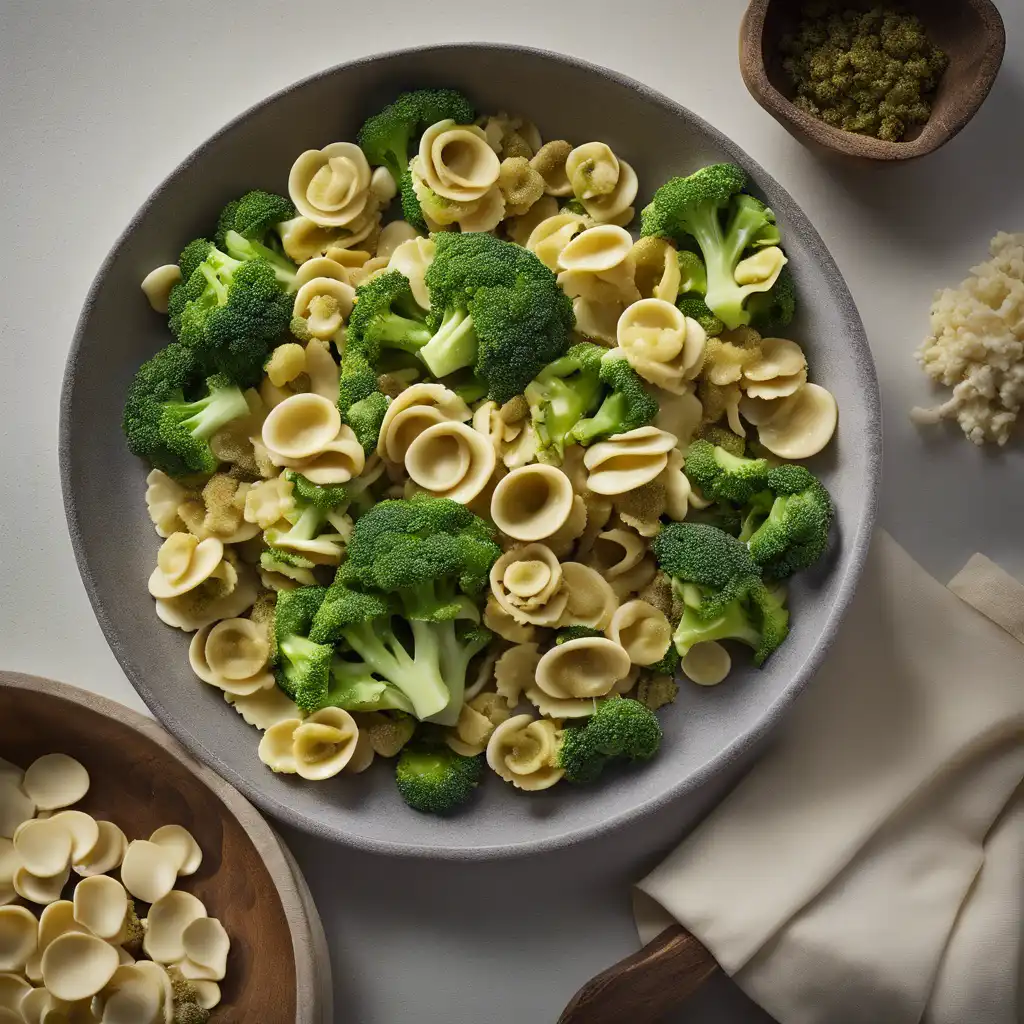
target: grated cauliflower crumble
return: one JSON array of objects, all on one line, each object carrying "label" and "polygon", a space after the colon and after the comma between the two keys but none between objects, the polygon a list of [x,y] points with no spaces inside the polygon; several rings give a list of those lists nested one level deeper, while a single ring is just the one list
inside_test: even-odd
[{"label": "grated cauliflower crumble", "polygon": [[954,389],[947,402],[929,409],[915,408],[910,415],[916,423],[931,424],[944,419],[956,419],[967,437],[978,446],[990,441],[1006,445],[1024,401],[1024,234],[998,233],[990,244],[991,259],[972,269],[970,275],[959,287],[939,290],[931,307],[931,333],[915,355],[925,372],[936,381]]}]

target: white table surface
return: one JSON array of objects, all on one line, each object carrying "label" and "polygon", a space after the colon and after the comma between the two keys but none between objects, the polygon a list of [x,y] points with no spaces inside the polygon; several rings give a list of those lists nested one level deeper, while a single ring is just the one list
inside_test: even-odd
[{"label": "white table surface", "polygon": [[[866,323],[883,388],[886,471],[880,521],[934,574],[945,580],[978,548],[1023,578],[1024,448],[980,452],[952,429],[921,433],[907,421],[907,409],[929,398],[929,387],[911,357],[925,330],[932,291],[960,280],[997,230],[1024,231],[1024,134],[1024,6],[1002,0],[1009,36],[1007,60],[987,104],[970,126],[943,151],[909,166],[863,169],[822,161],[801,147],[749,98],[738,73],[735,42],[744,0],[519,1],[513,4],[377,2],[247,0],[244,4],[189,0],[164,3],[116,0],[6,0],[0,7],[0,269],[1,416],[0,423],[0,665],[74,683],[144,709],[105,644],[80,583],[65,527],[57,471],[58,398],[65,357],[83,296],[108,247],[155,185],[194,147],[242,109],[302,76],[366,53],[451,39],[519,42],[564,51],[630,74],[697,111],[738,142],[787,187],[820,230],[848,280]],[[464,866],[373,858],[288,833],[318,901],[333,950],[339,1024],[540,1024],[554,1020],[571,993],[588,977],[636,948],[627,884],[644,873],[716,797],[709,791],[699,801],[564,853],[524,861]],[[725,981],[708,987],[677,1019],[696,1022],[768,1020]]]}]

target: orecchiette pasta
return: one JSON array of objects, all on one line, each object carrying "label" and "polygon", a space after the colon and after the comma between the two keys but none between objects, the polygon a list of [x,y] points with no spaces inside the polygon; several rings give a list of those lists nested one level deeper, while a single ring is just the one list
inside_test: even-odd
[{"label": "orecchiette pasta", "polygon": [[185,532],[185,525],[178,513],[178,508],[191,498],[190,492],[162,471],[153,469],[146,478],[147,488],[145,496],[147,510],[159,536],[165,538],[176,532]]},{"label": "orecchiette pasta", "polygon": [[593,341],[612,347],[617,344],[617,324],[625,308],[624,302],[598,302],[581,295],[573,299],[573,308],[576,321],[575,331]]},{"label": "orecchiette pasta", "polygon": [[485,751],[487,743],[495,728],[510,717],[510,711],[507,704],[499,694],[491,692],[480,694],[463,705],[454,731],[450,731],[446,737],[446,742],[455,752],[465,756],[477,756]]},{"label": "orecchiette pasta", "polygon": [[292,166],[288,183],[289,194],[298,212],[316,225],[324,227],[341,227],[350,225],[362,215],[371,199],[370,185],[371,173],[367,160],[361,149],[353,143],[340,142],[331,144],[320,150],[308,150],[301,154]]},{"label": "orecchiette pasta", "polygon": [[650,236],[639,239],[633,246],[632,252],[636,269],[635,276],[635,283],[642,298],[655,298],[674,304],[679,294],[681,282],[681,273],[676,249],[664,238]]},{"label": "orecchiette pasta", "polygon": [[301,719],[301,713],[297,707],[283,691],[276,687],[270,687],[246,696],[239,696],[225,691],[225,700],[232,705],[248,724],[262,731],[266,730],[289,719]]},{"label": "orecchiette pasta", "polygon": [[377,449],[378,455],[394,464],[404,464],[407,452],[413,441],[427,428],[446,421],[465,422],[472,417],[471,411],[464,401],[443,385],[435,383],[417,383],[407,388],[392,400],[383,418]]},{"label": "orecchiette pasta", "polygon": [[834,435],[838,419],[838,409],[834,396],[826,389],[814,384],[805,384],[789,397],[781,399],[769,418],[757,426],[759,440],[766,449],[784,459],[799,460],[809,458],[824,449]]},{"label": "orecchiette pasta", "polygon": [[665,497],[664,514],[674,521],[680,522],[685,519],[689,511],[692,492],[692,487],[683,469],[684,457],[678,448],[668,452],[668,464],[658,480],[664,489]]},{"label": "orecchiette pasta", "polygon": [[650,388],[651,395],[659,401],[659,410],[652,425],[677,438],[677,445],[681,448],[687,447],[700,426],[703,418],[703,407],[692,385],[677,395],[655,387]]},{"label": "orecchiette pasta", "polygon": [[538,686],[543,692],[557,699],[605,697],[615,686],[629,675],[631,668],[629,655],[620,645],[604,637],[586,637],[557,645],[544,654],[537,665],[536,680]]},{"label": "orecchiette pasta", "polygon": [[681,660],[681,670],[691,681],[703,686],[713,686],[723,681],[728,675],[731,669],[731,659],[727,650],[715,641],[706,641],[694,645]]},{"label": "orecchiette pasta", "polygon": [[388,260],[388,269],[400,271],[409,281],[411,293],[418,305],[425,309],[430,309],[431,305],[430,295],[425,282],[425,275],[434,257],[436,246],[432,239],[416,236],[396,245]]},{"label": "orecchiette pasta", "polygon": [[640,298],[635,283],[635,264],[632,253],[633,238],[625,229],[608,223],[586,229],[573,237],[560,252],[558,259],[558,282],[564,292],[571,297],[583,296],[600,303],[631,302]]},{"label": "orecchiette pasta", "polygon": [[451,120],[444,120],[429,127],[421,136],[419,150],[422,178],[437,195],[458,202],[470,202],[481,199],[499,180],[500,162],[488,143],[484,131],[475,125],[460,126]]},{"label": "orecchiette pasta", "polygon": [[554,273],[559,269],[559,259],[562,252],[572,240],[576,236],[588,226],[588,221],[584,216],[569,212],[563,212],[554,214],[536,224],[525,243],[527,248],[531,251]]},{"label": "orecchiette pasta", "polygon": [[495,665],[495,675],[496,691],[505,701],[509,709],[513,709],[519,704],[522,693],[535,684],[537,666],[541,657],[536,642],[524,642],[516,645],[501,654]]},{"label": "orecchiette pasta", "polygon": [[553,196],[544,195],[524,215],[506,218],[503,226],[510,240],[522,246],[526,247],[534,229],[545,220],[556,215],[558,211],[558,202]]},{"label": "orecchiette pasta", "polygon": [[444,497],[467,504],[483,491],[495,470],[496,456],[493,447],[486,438],[463,423],[448,421],[434,424],[417,435],[405,452],[405,467],[411,479],[418,485],[435,496]]},{"label": "orecchiette pasta", "polygon": [[253,571],[250,567],[242,565],[236,569],[229,561],[223,560],[211,576],[197,587],[175,597],[157,599],[155,609],[158,616],[165,624],[189,632],[193,632],[213,622],[242,615],[252,606],[257,597],[257,588]]},{"label": "orecchiette pasta", "polygon": [[148,273],[141,283],[141,287],[150,305],[156,312],[167,313],[170,293],[175,284],[179,283],[182,277],[180,267],[176,264],[168,264],[156,268]]},{"label": "orecchiette pasta", "polygon": [[340,414],[335,404],[316,394],[298,394],[290,397],[273,408],[263,423],[262,442],[271,454],[281,459],[294,461],[308,459],[322,452],[338,434],[342,426]]},{"label": "orecchiette pasta", "polygon": [[246,493],[245,498],[244,516],[247,521],[258,525],[260,529],[267,529],[272,527],[280,520],[287,517],[295,508],[295,502],[293,496],[294,484],[284,476],[278,476],[252,485]]},{"label": "orecchiette pasta", "polygon": [[566,161],[573,148],[570,143],[564,140],[552,140],[542,146],[530,160],[531,166],[544,178],[546,194],[553,196],[567,196],[572,194],[572,185],[566,172]]},{"label": "orecchiette pasta", "polygon": [[787,397],[793,394],[807,382],[807,362],[801,347],[788,339],[764,338],[760,344],[760,357],[743,367],[742,386],[748,397],[769,400]]},{"label": "orecchiette pasta", "polygon": [[615,612],[607,629],[608,638],[623,647],[633,665],[646,666],[655,664],[665,656],[672,639],[672,628],[665,613],[643,600],[632,600],[620,606]]},{"label": "orecchiette pasta", "polygon": [[516,540],[527,542],[538,541],[552,536],[565,525],[573,510],[573,489],[568,477],[557,468],[542,464],[533,464],[514,469],[497,484],[491,502],[491,518],[500,530]]},{"label": "orecchiette pasta", "polygon": [[[376,228],[376,218],[363,216],[355,223],[342,227],[323,227],[303,215],[278,225],[283,249],[290,259],[300,264],[320,256],[334,247],[340,251],[351,247],[367,239]],[[353,230],[358,223],[359,231]]]},{"label": "orecchiette pasta", "polygon": [[569,595],[562,585],[563,568],[549,548],[538,542],[521,547],[514,547],[496,560],[490,571],[491,592],[500,607],[518,623],[546,626],[554,626],[563,615]]},{"label": "orecchiette pasta", "polygon": [[488,764],[502,779],[523,790],[537,791],[549,788],[559,781],[565,772],[557,766],[559,730],[552,721],[533,719],[531,715],[519,715],[511,718],[496,727],[488,743],[486,753]]},{"label": "orecchiette pasta", "polygon": [[578,625],[604,630],[610,621],[618,603],[614,591],[607,580],[590,566],[575,562],[566,562],[561,565],[563,584],[567,599],[559,622],[559,626]]},{"label": "orecchiette pasta", "polygon": [[650,425],[614,436],[591,446],[587,451],[584,462],[589,471],[588,488],[598,494],[613,495],[620,494],[641,486],[657,478],[667,465],[669,451],[676,447],[677,438]]},{"label": "orecchiette pasta", "polygon": [[235,696],[246,697],[275,686],[274,674],[266,669],[270,651],[266,635],[252,620],[235,618],[222,621],[215,626],[207,626],[197,631],[191,642],[189,652],[190,665],[197,676],[205,682]]},{"label": "orecchiette pasta", "polygon": [[500,605],[493,593],[488,596],[483,615],[484,626],[503,639],[513,643],[521,644],[532,641],[536,634],[536,627],[531,624],[517,622],[507,610]]},{"label": "orecchiette pasta", "polygon": [[320,276],[310,279],[297,290],[293,305],[293,316],[305,320],[307,328],[314,338],[329,340],[336,336],[352,310],[355,293],[354,288],[348,283],[335,277]]},{"label": "orecchiette pasta", "polygon": [[631,205],[637,193],[638,181],[635,171],[629,164],[619,160],[606,144],[593,141],[571,151],[566,159],[566,173],[576,197],[595,223],[628,222],[633,216]]},{"label": "orecchiette pasta", "polygon": [[569,516],[560,528],[545,541],[547,545],[559,559],[566,558],[575,546],[577,542],[586,530],[588,519],[587,505],[583,497],[578,494],[574,494],[572,506]]},{"label": "orecchiette pasta", "polygon": [[535,685],[525,691],[526,698],[538,711],[542,715],[548,718],[560,721],[567,719],[584,718],[593,715],[601,699],[589,698],[578,698],[560,699],[552,697]]},{"label": "orecchiette pasta", "polygon": [[614,528],[597,534],[589,559],[591,566],[610,581],[634,569],[643,560],[648,547],[641,538],[631,531],[619,528]]},{"label": "orecchiette pasta", "polygon": [[422,237],[419,230],[404,220],[390,222],[382,228],[377,245],[377,258],[386,258],[390,262],[399,246]]},{"label": "orecchiette pasta", "polygon": [[309,381],[309,391],[331,401],[337,401],[340,371],[331,354],[327,343],[321,339],[311,338],[304,350],[305,371]]},{"label": "orecchiette pasta", "polygon": [[306,371],[305,349],[295,341],[277,346],[274,350],[265,365],[264,370],[270,383],[276,388],[282,388],[294,381]]},{"label": "orecchiette pasta", "polygon": [[706,334],[696,321],[683,315],[676,306],[664,300],[649,298],[632,304],[624,311],[617,324],[617,343],[631,365],[641,377],[663,389],[676,394],[685,394],[690,386],[689,382],[699,374],[703,363]]},{"label": "orecchiette pasta", "polygon": [[225,545],[217,538],[212,537],[201,541],[192,534],[174,533],[165,540],[158,553],[157,566],[150,578],[149,590],[154,597],[163,599],[177,597],[198,587],[211,577],[223,563]]},{"label": "orecchiette pasta", "polygon": [[333,777],[343,770],[355,754],[358,743],[358,727],[350,714],[340,708],[330,707],[316,712],[304,719],[290,718],[272,725],[265,732],[259,748],[259,755],[262,761],[275,772],[299,775],[307,780],[318,781]]},{"label": "orecchiette pasta", "polygon": [[650,584],[657,574],[658,568],[656,560],[651,555],[646,555],[638,564],[631,569],[609,580],[609,582],[619,601],[624,602]]}]

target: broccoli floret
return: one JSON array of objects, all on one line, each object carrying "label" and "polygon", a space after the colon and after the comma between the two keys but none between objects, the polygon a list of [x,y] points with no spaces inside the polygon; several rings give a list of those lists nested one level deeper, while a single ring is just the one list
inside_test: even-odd
[{"label": "broccoli floret", "polygon": [[411,170],[407,168],[401,177],[398,183],[403,219],[419,231],[426,232],[428,228],[419,199],[416,194]]},{"label": "broccoli floret", "polygon": [[682,587],[685,609],[673,637],[677,651],[684,657],[695,644],[708,641],[736,640],[754,649],[754,663],[759,666],[783,643],[788,634],[789,613],[785,606],[783,593],[771,590],[758,580],[740,596],[725,604],[715,616],[708,618],[702,611],[702,596],[697,588],[686,586]]},{"label": "broccoli floret", "polygon": [[686,454],[684,470],[691,483],[698,487],[705,497],[714,501],[727,501],[742,505],[750,501],[754,495],[765,489],[770,469],[769,463],[764,459],[750,459],[732,454],[724,448],[703,440],[695,440],[689,447]]},{"label": "broccoli floret", "polygon": [[395,710],[412,714],[414,710],[411,702],[401,690],[387,682],[376,678],[369,672],[364,662],[353,662],[340,658],[335,658],[331,667],[331,680],[324,706],[335,706],[351,712],[367,713],[376,711]]},{"label": "broccoli floret", "polygon": [[[768,474],[767,484],[769,493],[751,513],[758,515],[768,503],[766,517],[750,533],[747,542],[751,554],[761,566],[764,577],[770,580],[784,579],[815,563],[825,553],[835,509],[826,488],[803,466],[784,465],[774,469]],[[753,527],[756,520],[748,518],[748,526]]]},{"label": "broccoli floret", "polygon": [[697,253],[687,250],[682,250],[677,253],[677,263],[680,271],[681,279],[678,291],[680,296],[695,295],[703,297],[707,290],[707,271],[704,262]]},{"label": "broccoli floret", "polygon": [[132,955],[138,957],[140,954],[145,933],[145,928],[142,924],[137,912],[137,907],[134,899],[129,898],[125,919],[117,938],[117,944]]},{"label": "broccoli floret", "polygon": [[231,420],[249,415],[249,408],[241,391],[226,378],[215,376],[202,383],[197,360],[191,352],[179,345],[170,345],[141,366],[129,389],[123,416],[123,429],[130,451],[172,476],[213,472],[219,464],[209,445],[209,438]]},{"label": "broccoli floret", "polygon": [[424,813],[443,815],[452,814],[468,801],[479,783],[483,769],[483,756],[468,757],[457,754],[446,746],[417,744],[403,748],[396,766],[396,782],[400,795],[409,806]]},{"label": "broccoli floret", "polygon": [[708,307],[703,297],[696,295],[683,295],[677,301],[676,306],[684,315],[696,321],[704,330],[709,337],[716,337],[725,331],[725,324]]},{"label": "broccoli floret", "polygon": [[276,674],[279,687],[304,711],[314,712],[323,706],[329,689],[331,663],[334,653],[330,645],[313,642],[309,636],[314,619],[327,594],[326,587],[307,586],[279,593],[276,605],[274,628],[277,652]]},{"label": "broccoli floret", "polygon": [[580,420],[571,431],[571,440],[585,446],[612,435],[627,432],[652,422],[658,412],[658,402],[645,388],[643,381],[619,350],[611,350],[603,355],[600,368],[600,382],[610,390],[593,416]]},{"label": "broccoli floret", "polygon": [[210,1016],[209,1012],[201,1007],[194,987],[175,965],[166,968],[171,990],[172,1024],[206,1024]]},{"label": "broccoli floret", "polygon": [[[652,711],[656,711],[663,706],[673,703],[678,695],[679,687],[674,677],[666,674],[646,674],[641,677],[637,690],[637,699]],[[680,657],[674,645],[669,649],[676,652],[676,656]]]},{"label": "broccoli floret", "polygon": [[736,268],[746,251],[778,244],[780,239],[773,212],[754,197],[741,194],[748,180],[743,169],[731,164],[716,164],[702,169],[689,176],[670,179],[657,190],[650,205],[642,212],[642,234],[664,236],[683,243],[690,236],[697,241],[703,256],[707,277],[706,304],[730,329],[750,323],[750,313],[744,306],[751,295],[766,290],[762,284],[739,285],[735,276]]},{"label": "broccoli floret", "polygon": [[796,306],[796,291],[794,281],[788,267],[784,267],[772,288],[768,291],[751,295],[747,303],[747,309],[750,315],[750,325],[766,336],[772,335],[789,326],[795,316]]},{"label": "broccoli floret", "polygon": [[450,119],[461,125],[471,124],[475,118],[475,110],[466,97],[454,89],[424,89],[404,93],[382,110],[365,121],[358,132],[357,141],[371,165],[387,167],[396,182],[400,181],[408,165],[410,145],[426,128],[440,121]]},{"label": "broccoli floret", "polygon": [[297,471],[291,470],[286,470],[283,475],[293,486],[293,493],[297,501],[314,507],[325,512],[333,511],[346,505],[350,500],[349,490],[343,485],[323,485],[315,484]]},{"label": "broccoli floret", "polygon": [[182,282],[190,281],[194,273],[213,253],[215,246],[208,240],[204,238],[197,238],[186,245],[179,256],[178,264],[180,269]]},{"label": "broccoli floret", "polygon": [[648,672],[655,675],[661,675],[674,676],[679,668],[681,657],[674,645],[670,644],[667,649],[665,654],[660,661],[647,667]]},{"label": "broccoli floret", "polygon": [[220,214],[214,240],[219,247],[224,248],[227,233],[233,231],[247,239],[271,245],[275,244],[270,236],[277,224],[296,218],[297,212],[289,198],[261,190],[255,190],[247,193],[239,199],[230,201]]},{"label": "broccoli floret", "polygon": [[[319,487],[297,474],[290,474],[289,478],[296,485],[293,491],[294,508],[284,516],[290,525],[287,530],[275,527],[265,531],[265,541],[272,549],[285,548],[285,553],[275,552],[275,560],[306,567],[310,562],[294,563],[287,557],[288,549],[295,548],[319,555],[339,555],[350,523],[341,518],[348,501],[348,490],[344,487]],[[314,548],[311,542],[320,541],[320,546]]]},{"label": "broccoli floret", "polygon": [[706,441],[713,445],[723,449],[733,456],[742,457],[746,455],[746,440],[725,427],[712,424],[705,424],[697,432],[697,439]]},{"label": "broccoli floret", "polygon": [[575,783],[586,783],[596,780],[608,764],[615,761],[648,761],[658,753],[662,737],[662,730],[653,712],[637,700],[615,696],[601,702],[594,714],[584,725],[566,728],[559,751],[559,765],[564,770],[566,780]]},{"label": "broccoli floret", "polygon": [[762,585],[760,569],[745,545],[734,537],[710,525],[688,522],[666,524],[652,543],[651,548],[661,568],[679,584],[689,585],[690,604],[696,605],[700,618],[709,619],[716,618],[729,603],[746,595],[751,589]]},{"label": "broccoli floret", "polygon": [[[292,315],[292,302],[280,287],[274,269],[262,258],[245,262],[236,260],[201,238],[185,248],[179,261],[184,281],[176,287],[169,301],[169,324],[181,343],[195,353],[208,373],[223,373],[243,387],[256,385],[261,377],[263,364],[276,342],[287,329]],[[199,252],[206,252],[205,258],[195,264]],[[185,278],[185,269],[192,266],[192,273]]]},{"label": "broccoli floret", "polygon": [[557,646],[574,640],[595,637],[603,637],[604,633],[600,630],[581,625],[571,625],[558,630],[555,637],[555,642]]},{"label": "broccoli floret", "polygon": [[559,462],[563,459],[566,444],[571,443],[569,435],[579,420],[592,413],[597,407],[604,389],[600,378],[601,362],[605,350],[596,345],[584,343],[572,347],[564,356],[545,367],[524,390],[539,443],[541,457],[552,457]]},{"label": "broccoli floret", "polygon": [[[501,555],[491,527],[461,505],[448,499],[419,498],[408,501],[392,500],[380,502],[358,520],[347,554],[314,625],[313,638],[325,642],[345,641],[376,675],[394,684],[412,701],[417,717],[450,726],[456,722],[461,706],[469,660],[489,643],[492,635],[478,625],[479,612],[472,600],[486,586],[491,565]],[[412,655],[395,634],[392,622],[393,609],[384,595],[393,595],[412,635]]]},{"label": "broccoli floret", "polygon": [[225,249],[231,257],[243,262],[262,260],[273,269],[277,281],[288,290],[292,291],[296,290],[295,280],[298,268],[291,260],[260,242],[246,237],[236,231],[227,231],[225,238]]},{"label": "broccoli floret", "polygon": [[444,232],[436,236],[436,254],[425,276],[432,304],[426,320],[434,335],[418,354],[435,377],[444,377],[470,366],[477,380],[486,386],[488,397],[502,404],[521,392],[545,365],[564,355],[574,323],[571,300],[559,289],[554,275],[530,250],[482,232],[465,233]]},{"label": "broccoli floret", "polygon": [[354,307],[350,317],[346,337],[346,346],[355,346],[363,352],[370,363],[376,365],[380,358],[382,349],[392,348],[415,354],[431,339],[433,332],[426,325],[426,312],[419,307],[413,298],[408,279],[397,270],[378,275],[357,289]]}]

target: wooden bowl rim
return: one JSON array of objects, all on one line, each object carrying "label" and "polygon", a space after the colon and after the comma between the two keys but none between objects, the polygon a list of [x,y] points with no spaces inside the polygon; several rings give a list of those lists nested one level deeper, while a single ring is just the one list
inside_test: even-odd
[{"label": "wooden bowl rim", "polygon": [[982,55],[975,80],[977,98],[942,130],[926,133],[909,142],[895,143],[836,129],[798,108],[773,85],[767,76],[762,49],[764,26],[768,9],[775,0],[751,0],[740,24],[740,70],[744,83],[755,100],[779,121],[823,147],[851,156],[885,162],[897,162],[919,158],[938,149],[958,134],[975,115],[987,97],[1002,64],[1006,45],[1005,25],[999,11],[991,0],[961,0],[980,16],[988,43]]},{"label": "wooden bowl rim", "polygon": [[141,734],[182,765],[215,796],[228,813],[236,820],[257,851],[274,883],[290,932],[295,963],[296,997],[296,1024],[326,1024],[333,1020],[331,1001],[330,961],[322,924],[306,882],[294,858],[255,807],[241,794],[210,769],[193,759],[180,744],[154,721],[119,703],[87,690],[30,674],[0,670],[0,690],[30,691],[99,713]]}]

